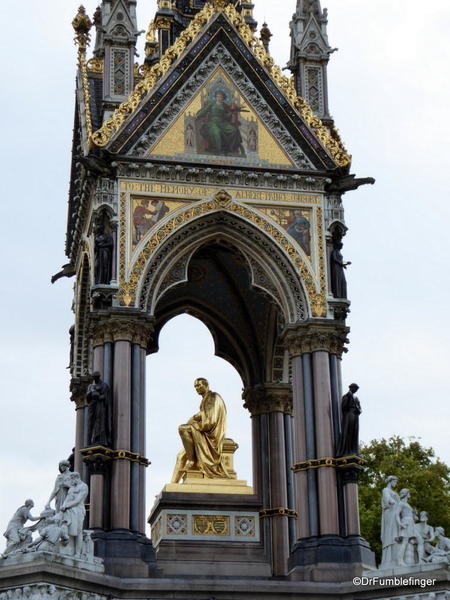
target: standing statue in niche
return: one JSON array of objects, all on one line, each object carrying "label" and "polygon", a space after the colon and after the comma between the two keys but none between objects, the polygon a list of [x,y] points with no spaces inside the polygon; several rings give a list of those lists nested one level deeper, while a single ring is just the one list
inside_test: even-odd
[{"label": "standing statue in niche", "polygon": [[330,259],[331,290],[334,297],[337,298],[347,299],[347,286],[345,272],[346,267],[352,263],[350,262],[344,262],[343,256],[341,252],[343,246],[342,241],[335,239],[333,242],[333,248]]},{"label": "standing statue in niche", "polygon": [[93,381],[88,387],[86,395],[86,399],[88,404],[88,443],[92,446],[100,445],[107,446],[111,445],[112,420],[111,409],[110,388],[101,378],[100,372],[96,371],[92,374]]},{"label": "standing statue in niche", "polygon": [[396,544],[396,540],[398,536],[398,524],[397,520],[398,504],[400,500],[399,496],[394,489],[398,482],[398,478],[392,475],[387,477],[386,482],[386,486],[383,490],[381,503],[382,509],[381,534],[382,550],[382,557],[381,568],[388,568],[396,564],[396,557],[395,552]]},{"label": "standing statue in niche", "polygon": [[195,390],[202,396],[199,412],[191,417],[187,423],[179,426],[179,432],[184,448],[178,454],[172,479],[172,483],[178,483],[189,470],[197,470],[202,472],[206,478],[232,478],[225,468],[222,451],[226,425],[226,409],[223,400],[219,394],[210,391],[208,381],[203,378],[197,378],[194,383]]},{"label": "standing statue in niche", "polygon": [[97,229],[94,242],[95,260],[95,266],[94,270],[95,284],[104,284],[109,285],[112,278],[112,260],[114,243],[112,235],[106,232],[104,226],[100,225]]},{"label": "standing statue in niche", "polygon": [[342,430],[338,447],[337,456],[359,455],[359,417],[362,411],[360,403],[358,399],[355,395],[359,388],[356,383],[352,383],[349,387],[349,391],[343,396],[341,404],[342,418]]}]

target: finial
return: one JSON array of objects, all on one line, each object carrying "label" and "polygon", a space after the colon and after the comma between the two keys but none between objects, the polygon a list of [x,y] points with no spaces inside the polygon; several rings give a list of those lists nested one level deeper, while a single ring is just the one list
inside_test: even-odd
[{"label": "finial", "polygon": [[85,9],[83,5],[81,5],[78,10],[77,14],[73,20],[72,23],[75,33],[75,42],[80,48],[85,50],[89,44],[90,40],[90,36],[89,32],[92,27],[92,23],[89,17],[86,13]]},{"label": "finial", "polygon": [[260,31],[260,39],[267,53],[269,51],[269,47],[270,39],[272,36],[272,34],[266,22],[264,22]]}]

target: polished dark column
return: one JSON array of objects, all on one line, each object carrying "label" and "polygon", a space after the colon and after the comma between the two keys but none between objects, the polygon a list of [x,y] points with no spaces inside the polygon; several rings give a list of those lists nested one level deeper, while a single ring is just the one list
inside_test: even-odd
[{"label": "polished dark column", "polygon": [[296,513],[289,507],[287,464],[286,460],[290,450],[290,432],[286,437],[286,418],[290,419],[292,412],[292,394],[290,385],[280,384],[268,384],[256,386],[244,392],[245,405],[250,411],[255,422],[256,436],[260,444],[258,463],[256,467],[257,478],[260,496],[263,505],[261,513],[265,543],[272,562],[273,574],[278,576],[287,575],[289,552],[289,519],[294,518]]},{"label": "polished dark column", "polygon": [[359,573],[363,566],[373,564],[373,556],[366,542],[359,537],[359,523],[356,480],[351,478],[359,465],[351,465],[351,474],[336,453],[336,446],[340,433],[340,360],[349,330],[341,322],[316,319],[287,327],[282,337],[291,357],[294,406],[294,451],[295,503],[299,517],[297,531],[298,539],[291,554],[290,564],[292,578],[319,580],[345,580],[352,573]]}]

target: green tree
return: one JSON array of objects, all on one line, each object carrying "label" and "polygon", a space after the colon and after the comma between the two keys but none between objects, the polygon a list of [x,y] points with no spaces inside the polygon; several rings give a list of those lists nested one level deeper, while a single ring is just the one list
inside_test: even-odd
[{"label": "green tree", "polygon": [[362,446],[361,455],[366,461],[366,467],[360,478],[359,484],[361,528],[363,537],[369,542],[380,563],[381,555],[380,528],[381,522],[381,495],[387,476],[394,475],[398,477],[397,491],[407,487],[411,493],[410,505],[418,511],[428,511],[430,525],[443,527],[450,534],[450,468],[436,457],[433,448],[425,448],[413,437],[407,441],[397,436],[388,439],[374,440]]}]

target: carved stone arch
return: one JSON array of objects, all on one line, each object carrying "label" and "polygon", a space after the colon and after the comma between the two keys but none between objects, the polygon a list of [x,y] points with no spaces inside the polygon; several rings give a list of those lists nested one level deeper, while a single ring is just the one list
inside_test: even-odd
[{"label": "carved stone arch", "polygon": [[191,258],[199,248],[213,242],[218,242],[235,247],[245,259],[250,276],[252,286],[261,290],[270,297],[279,307],[285,323],[293,323],[307,319],[309,312],[305,293],[299,276],[288,259],[276,245],[263,231],[236,215],[225,211],[220,211],[205,215],[185,225],[172,234],[152,257],[144,272],[137,295],[139,307],[150,314],[154,314],[155,307],[163,295],[174,286],[187,281],[187,273]]},{"label": "carved stone arch", "polygon": [[116,215],[112,207],[109,204],[103,203],[93,211],[91,222],[91,229],[95,229],[95,227],[99,225],[103,225],[107,229],[111,227],[111,222],[115,219]]},{"label": "carved stone arch", "polygon": [[340,220],[338,219],[334,219],[329,225],[328,230],[331,235],[332,238],[338,237],[342,238],[346,233],[348,229],[346,225]]}]

